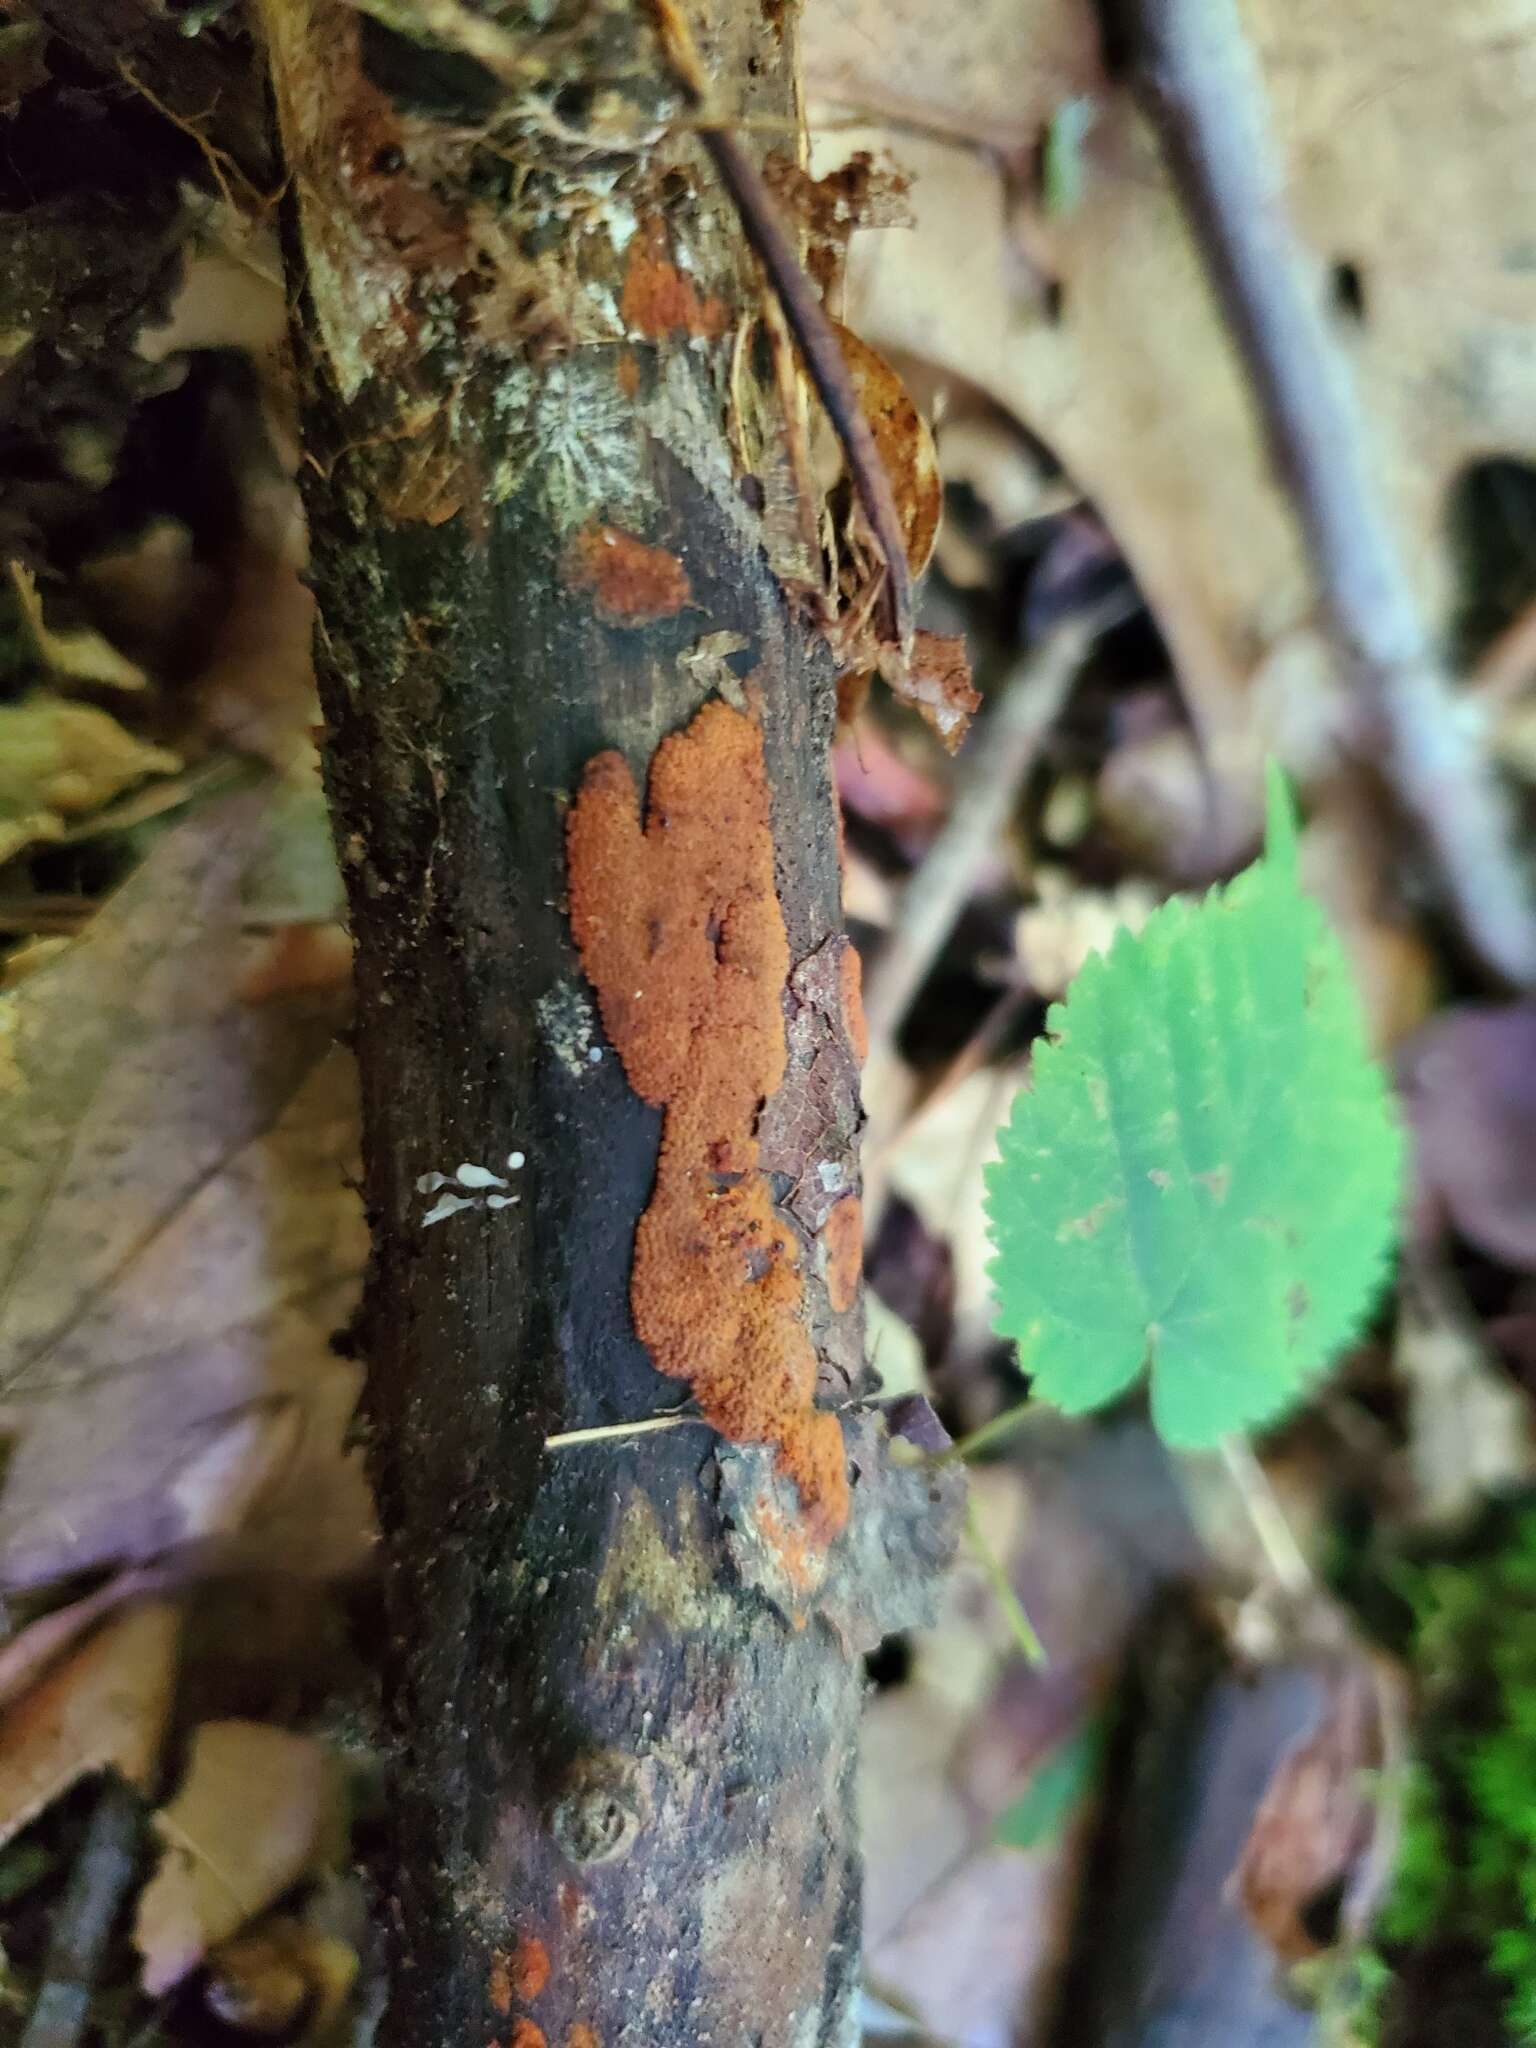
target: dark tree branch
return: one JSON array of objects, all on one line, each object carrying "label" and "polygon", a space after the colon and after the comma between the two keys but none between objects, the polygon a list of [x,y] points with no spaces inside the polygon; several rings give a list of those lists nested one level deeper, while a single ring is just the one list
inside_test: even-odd
[{"label": "dark tree branch", "polygon": [[[778,418],[773,365],[742,365],[731,334],[761,303],[756,262],[691,133],[668,131],[677,96],[649,15],[627,2],[571,12],[576,27],[512,33],[446,0],[359,14],[342,0],[263,0],[292,191],[290,253],[306,391],[307,468],[329,784],[355,934],[367,1197],[375,1250],[361,1329],[388,1598],[392,1838],[382,1874],[394,1959],[386,2048],[843,2043],[854,2025],[860,1882],[851,1786],[865,1646],[922,1608],[948,1538],[925,1472],[893,1462],[867,1395],[856,1265],[822,1237],[833,1204],[856,1203],[858,1122],[831,782],[832,660],[774,574],[773,495],[735,467],[734,407]],[[735,1442],[729,1370],[803,1307],[821,1408],[840,1411],[852,1508],[831,1544],[781,1460],[787,1429]],[[746,85],[747,117],[789,114],[792,49],[774,8],[720,3],[699,10],[711,61]],[[674,1409],[690,1387],[715,1426],[581,1436]],[[711,1191],[759,1234],[711,1267]],[[636,1336],[636,1229],[668,1204],[642,1264],[654,1358]],[[785,1084],[741,1111],[737,1044]],[[463,1161],[497,1176],[495,1202],[443,1197]],[[758,736],[766,802],[742,778],[741,727]],[[722,733],[734,736],[719,774],[679,786]],[[780,1279],[770,1317],[737,1299],[771,1272]],[[689,1367],[689,1329],[712,1333],[702,1367]],[[663,1104],[670,1165],[656,1175]],[[717,975],[729,1000],[694,1000]]]}]

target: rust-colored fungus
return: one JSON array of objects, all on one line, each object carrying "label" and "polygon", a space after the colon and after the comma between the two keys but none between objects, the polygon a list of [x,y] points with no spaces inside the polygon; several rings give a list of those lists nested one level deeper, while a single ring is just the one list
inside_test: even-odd
[{"label": "rust-colored fungus", "polygon": [[862,1272],[863,1231],[861,1198],[851,1193],[842,1197],[830,1210],[822,1231],[829,1301],[834,1313],[843,1314],[856,1300]]},{"label": "rust-colored fungus", "polygon": [[577,2022],[571,2027],[567,2035],[566,2048],[601,2048],[600,2038],[593,2029],[584,2023]]},{"label": "rust-colored fungus", "polygon": [[632,627],[676,615],[691,600],[691,584],[682,563],[665,549],[645,543],[617,526],[596,523],[584,527],[573,539],[565,562],[569,581],[592,592],[598,615],[609,623]]},{"label": "rust-colored fungus", "polygon": [[659,217],[652,217],[632,239],[619,311],[627,330],[658,341],[680,334],[715,340],[723,336],[730,318],[722,298],[701,295],[694,281],[671,260],[666,225]]},{"label": "rust-colored fungus", "polygon": [[529,2018],[520,2018],[515,2022],[508,2040],[508,2048],[548,2048],[545,2032]]},{"label": "rust-colored fungus", "polygon": [[815,1408],[816,1357],[804,1326],[797,1239],[774,1208],[760,1165],[756,1129],[761,1103],[779,1087],[786,1061],[782,997],[791,962],[774,880],[773,847],[761,733],[745,714],[714,701],[655,752],[644,827],[635,779],[619,753],[603,753],[589,763],[567,825],[572,928],[608,1032],[635,1092],[665,1112],[655,1188],[637,1231],[630,1292],[636,1330],[660,1371],[689,1383],[705,1418],[732,1440],[772,1444],[780,1467],[797,1485],[809,1533],[828,1541],[847,1520],[847,1486],[841,1430],[835,1417]]},{"label": "rust-colored fungus", "polygon": [[533,1935],[520,1935],[510,1965],[510,1978],[517,1997],[526,2003],[535,2000],[547,1986],[550,1973],[550,1960],[545,1943]]},{"label": "rust-colored fungus", "polygon": [[857,948],[849,941],[845,940],[839,964],[840,986],[844,1024],[852,1050],[861,1064],[867,1059],[869,1047],[868,1029],[862,996],[862,960]]}]

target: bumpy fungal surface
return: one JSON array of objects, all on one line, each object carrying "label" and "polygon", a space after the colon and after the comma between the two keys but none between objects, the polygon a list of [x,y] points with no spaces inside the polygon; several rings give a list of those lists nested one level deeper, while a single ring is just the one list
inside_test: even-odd
[{"label": "bumpy fungal surface", "polygon": [[755,1135],[760,1108],[783,1079],[786,1055],[782,995],[791,965],[776,885],[761,732],[749,717],[717,701],[659,747],[652,763],[646,820],[634,776],[620,754],[607,752],[590,761],[567,825],[572,930],[609,1034],[635,1092],[665,1112],[656,1183],[636,1236],[630,1300],[637,1332],[660,1370],[689,1384],[707,1421],[734,1441],[769,1443],[798,1490],[809,1533],[826,1542],[843,1527],[848,1505],[842,1434],[835,1416],[815,1408],[816,1357],[804,1325],[797,1240],[773,1206]]},{"label": "bumpy fungal surface", "polygon": [[691,600],[690,580],[681,562],[666,550],[645,543],[620,528],[604,524],[589,524],[575,537],[567,558],[569,580],[592,591],[598,615],[610,624],[634,626],[673,616]]}]

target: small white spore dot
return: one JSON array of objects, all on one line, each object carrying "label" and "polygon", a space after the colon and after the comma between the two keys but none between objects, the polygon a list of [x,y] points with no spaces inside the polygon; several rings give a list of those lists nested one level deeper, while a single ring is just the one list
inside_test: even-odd
[{"label": "small white spore dot", "polygon": [[592,1046],[589,1050],[588,1055],[588,1059],[591,1064],[595,1065],[601,1062],[602,1056],[602,1048],[598,1046]]},{"label": "small white spore dot", "polygon": [[525,1164],[525,1155],[521,1150],[511,1152],[507,1155],[506,1164],[510,1171],[519,1171]]}]

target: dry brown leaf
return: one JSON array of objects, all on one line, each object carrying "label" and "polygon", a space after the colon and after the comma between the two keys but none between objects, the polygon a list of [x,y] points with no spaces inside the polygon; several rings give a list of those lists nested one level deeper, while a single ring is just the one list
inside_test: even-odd
[{"label": "dry brown leaf", "polygon": [[143,1960],[142,1985],[151,1997],[163,1995],[201,1962],[208,1949],[242,1929],[315,1866],[325,1848],[332,1818],[327,1751],[312,1737],[249,1721],[204,1722],[193,1733],[186,1775],[173,1801],[153,1816],[153,1827],[165,1845],[155,1874],[140,1898],[132,1937]]},{"label": "dry brown leaf", "polygon": [[59,1661],[0,1718],[0,1844],[9,1840],[72,1785],[96,1771],[113,1767],[130,1783],[147,1790],[155,1777],[173,1689],[181,1614],[174,1604],[156,1601],[137,1606],[105,1622],[85,1643]]},{"label": "dry brown leaf", "polygon": [[8,860],[31,843],[59,838],[67,819],[87,816],[145,777],[176,772],[182,766],[177,755],[139,740],[102,709],[38,691],[14,703],[0,705],[0,861]]},{"label": "dry brown leaf", "polygon": [[1317,1728],[1283,1756],[1264,1793],[1232,1880],[1249,1918],[1283,1962],[1294,1964],[1324,1951],[1341,1938],[1358,1938],[1380,1901],[1381,1882],[1389,1866],[1393,1816],[1382,1782],[1383,1767],[1393,1759],[1403,1714],[1401,1682],[1389,1669],[1360,1656],[1331,1672],[1327,1712]]},{"label": "dry brown leaf", "polygon": [[1093,10],[1065,5],[1013,4],[1013,0],[972,0],[963,8],[947,9],[932,0],[812,0],[804,20],[804,65],[808,92],[850,108],[995,148],[1026,147],[1035,140],[1045,112],[1060,101],[1092,90],[1102,77]]},{"label": "dry brown leaf", "polygon": [[836,332],[862,408],[893,491],[913,580],[924,572],[932,555],[942,510],[942,486],[932,433],[896,371],[867,342],[847,328],[839,327]]},{"label": "dry brown leaf", "polygon": [[134,1563],[228,1528],[232,1505],[245,1515],[243,1538],[270,1569],[325,1573],[355,1565],[365,1553],[369,1527],[362,1476],[343,1449],[357,1390],[357,1369],[334,1355],[329,1339],[350,1312],[365,1252],[364,1221],[347,1181],[356,1145],[355,1081],[333,1038],[341,1015],[334,996],[244,1004],[238,995],[249,954],[240,929],[240,890],[263,826],[266,792],[254,790],[202,809],[173,829],[62,960],[32,977],[0,1005],[0,1359],[18,1445],[0,1499],[0,1581],[15,1588],[114,1563]]},{"label": "dry brown leaf", "polygon": [[[828,135],[814,162],[823,169],[849,149],[885,145],[911,177],[916,233],[856,236],[850,258],[850,318],[885,353],[916,356],[986,392],[1052,448],[1115,533],[1169,641],[1215,769],[1256,789],[1260,747],[1247,681],[1275,641],[1309,625],[1315,599],[1294,525],[1261,446],[1250,399],[1152,140],[1125,95],[1096,80],[1087,11],[1066,0],[991,1],[963,12],[910,3],[893,11],[846,0],[811,0],[803,19],[812,92],[830,113],[888,108],[924,134],[877,129]],[[1433,621],[1444,627],[1454,607],[1457,573],[1447,535],[1447,502],[1465,466],[1495,453],[1529,460],[1536,444],[1536,272],[1528,262],[1536,167],[1529,145],[1536,73],[1512,58],[1508,0],[1474,0],[1452,9],[1359,0],[1324,9],[1250,0],[1243,17],[1261,60],[1296,224],[1317,259],[1318,291],[1335,290],[1335,329],[1358,380],[1385,488]],[[1093,94],[1093,120],[1077,151],[1079,198],[1062,211],[1009,187],[998,157],[971,146],[976,137],[1025,166],[1067,98]],[[1434,204],[1425,203],[1424,166],[1436,165]]]}]

